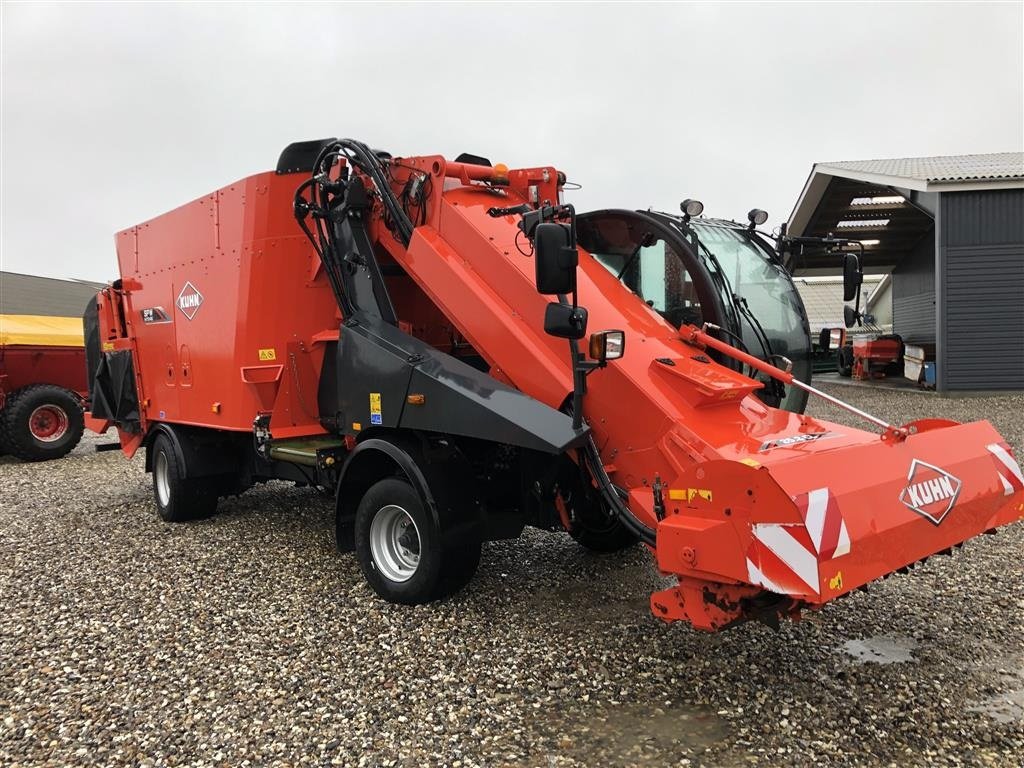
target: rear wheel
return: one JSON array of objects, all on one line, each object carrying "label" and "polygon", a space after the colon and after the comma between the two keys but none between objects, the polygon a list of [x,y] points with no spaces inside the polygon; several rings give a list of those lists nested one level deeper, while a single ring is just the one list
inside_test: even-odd
[{"label": "rear wheel", "polygon": [[70,452],[80,442],[84,429],[84,417],[81,405],[73,393],[54,385],[41,384],[28,386],[9,395],[4,408],[0,413],[0,442],[11,454],[26,461],[39,461],[59,458]]},{"label": "rear wheel", "polygon": [[217,501],[217,488],[214,482],[216,478],[194,477],[187,477],[170,441],[165,435],[158,435],[150,447],[152,454],[151,462],[153,481],[154,497],[160,517],[166,522],[182,522],[210,516],[215,512]]}]

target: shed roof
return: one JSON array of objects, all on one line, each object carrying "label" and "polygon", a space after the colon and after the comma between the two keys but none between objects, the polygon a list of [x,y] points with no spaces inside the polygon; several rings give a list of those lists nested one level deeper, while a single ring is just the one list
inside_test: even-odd
[{"label": "shed roof", "polygon": [[[870,271],[890,271],[932,231],[939,193],[1024,188],[1024,152],[999,153],[827,162],[814,165],[787,223],[787,232],[793,236],[822,236],[833,234],[856,238],[865,243],[864,268]],[[840,262],[820,247],[810,246],[789,257],[787,265],[793,272],[805,274],[825,274],[838,271]]]},{"label": "shed roof", "polygon": [[80,318],[84,312],[88,302],[106,284],[80,280],[66,280],[0,271],[0,314]]},{"label": "shed roof", "polygon": [[838,171],[834,175],[843,175],[845,171],[891,177],[904,181],[931,182],[960,182],[969,181],[1024,180],[1024,152],[1004,152],[1000,153],[958,155],[829,162],[816,164],[815,170],[826,172],[833,170]]}]

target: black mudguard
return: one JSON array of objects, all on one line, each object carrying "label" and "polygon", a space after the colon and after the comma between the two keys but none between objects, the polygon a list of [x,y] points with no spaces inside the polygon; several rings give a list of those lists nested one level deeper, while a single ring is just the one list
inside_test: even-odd
[{"label": "black mudguard", "polygon": [[[356,315],[342,327],[334,365],[324,365],[324,375],[335,379],[320,381],[320,412],[337,432],[354,436],[371,427],[397,428],[476,438],[557,455],[582,443],[589,429],[573,430],[571,418],[515,389],[376,318]],[[422,395],[422,404],[407,404],[408,395]]]}]

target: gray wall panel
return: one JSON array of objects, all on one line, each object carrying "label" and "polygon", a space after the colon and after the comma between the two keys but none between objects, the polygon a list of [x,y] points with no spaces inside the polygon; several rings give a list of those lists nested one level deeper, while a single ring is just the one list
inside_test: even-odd
[{"label": "gray wall panel", "polygon": [[935,249],[934,230],[930,230],[921,240],[912,252],[893,269],[893,330],[911,343],[934,343],[936,334],[935,286]]},{"label": "gray wall panel", "polygon": [[943,340],[939,363],[940,388],[951,390],[1024,389],[1024,189],[979,192],[943,193],[941,201],[940,247],[941,335]]}]

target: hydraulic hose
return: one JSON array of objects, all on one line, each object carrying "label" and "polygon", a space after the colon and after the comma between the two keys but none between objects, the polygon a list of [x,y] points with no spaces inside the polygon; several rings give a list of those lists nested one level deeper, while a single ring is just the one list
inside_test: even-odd
[{"label": "hydraulic hose", "polygon": [[619,496],[608,475],[604,468],[603,462],[592,436],[588,435],[584,449],[584,453],[588,467],[598,484],[598,489],[603,499],[618,521],[628,530],[636,536],[644,543],[654,547],[656,543],[656,531],[650,528],[636,518]]}]

